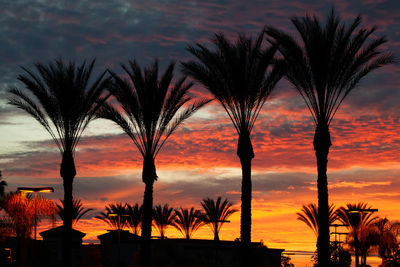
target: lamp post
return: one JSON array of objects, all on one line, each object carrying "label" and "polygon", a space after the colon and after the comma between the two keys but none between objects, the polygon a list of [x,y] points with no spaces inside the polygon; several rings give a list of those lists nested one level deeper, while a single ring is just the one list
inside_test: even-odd
[{"label": "lamp post", "polygon": [[354,238],[355,256],[355,266],[358,267],[359,265],[359,246],[358,233],[358,229],[360,226],[361,222],[363,218],[363,214],[371,213],[376,212],[379,210],[377,209],[350,209],[346,211],[348,212],[350,216],[353,214],[359,214],[359,222],[358,220],[357,225],[354,229]]},{"label": "lamp post", "polygon": [[9,256],[7,257],[10,261],[10,266],[12,266],[13,260],[12,256],[12,252],[11,248],[4,248],[5,251],[9,251]]},{"label": "lamp post", "polygon": [[17,191],[25,193],[30,193],[34,192],[34,235],[34,239],[36,242],[37,236],[37,194],[38,192],[43,193],[49,193],[54,192],[54,189],[51,187],[18,187]]},{"label": "lamp post", "polygon": [[120,239],[121,223],[121,216],[126,217],[130,216],[128,214],[114,213],[108,213],[108,216],[111,217],[117,217],[118,223],[118,239],[117,243],[118,249],[118,257],[117,266],[119,266],[120,262]]}]

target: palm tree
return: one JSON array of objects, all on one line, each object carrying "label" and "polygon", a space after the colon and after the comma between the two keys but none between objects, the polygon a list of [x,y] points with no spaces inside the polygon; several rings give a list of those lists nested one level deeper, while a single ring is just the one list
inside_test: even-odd
[{"label": "palm tree", "polygon": [[184,73],[189,75],[199,82],[219,101],[231,120],[238,135],[237,154],[240,160],[242,168],[241,209],[241,239],[244,244],[249,244],[251,240],[251,201],[252,197],[251,164],[254,154],[251,138],[251,134],[255,123],[260,111],[274,87],[282,76],[283,70],[274,58],[276,47],[262,49],[263,33],[261,33],[255,41],[245,36],[239,36],[235,44],[228,41],[223,34],[216,34],[212,41],[216,47],[216,51],[211,51],[205,46],[198,43],[194,46],[188,46],[187,50],[197,58],[198,62],[193,61],[182,63]]},{"label": "palm tree", "polygon": [[18,75],[18,79],[24,84],[26,92],[17,88],[13,88],[7,91],[12,95],[9,99],[9,103],[25,111],[38,121],[46,130],[50,135],[56,144],[61,154],[62,158],[60,169],[60,174],[63,180],[65,212],[64,225],[63,262],[64,266],[71,266],[72,240],[71,241],[72,225],[72,217],[73,181],[76,174],[76,170],[74,160],[74,153],[77,145],[83,132],[91,120],[94,119],[99,108],[106,97],[101,96],[108,83],[108,79],[105,79],[105,71],[100,75],[90,84],[89,83],[94,65],[94,61],[87,65],[85,62],[78,66],[73,63],[66,64],[61,60],[56,60],[46,65],[39,63],[35,64],[37,74],[23,67],[25,74]]},{"label": "palm tree", "polygon": [[181,206],[180,210],[176,209],[175,211],[176,217],[173,226],[177,229],[184,235],[186,239],[190,239],[194,233],[195,232],[202,226],[206,223],[202,220],[203,215],[200,210],[197,210],[193,207],[189,209],[183,209]]},{"label": "palm tree", "polygon": [[116,203],[118,204],[110,204],[105,207],[106,208],[106,212],[101,212],[100,215],[95,216],[95,218],[99,219],[105,222],[111,227],[116,230],[120,230],[127,225],[127,216],[123,216],[128,214],[127,213],[126,205],[121,203]]},{"label": "palm tree", "polygon": [[[84,208],[82,203],[80,199],[77,199],[73,198],[72,205],[72,226],[74,226],[84,215],[94,209],[91,208]],[[57,208],[57,212],[62,221],[64,221],[64,200],[60,200],[61,204],[56,204]]]},{"label": "palm tree", "polygon": [[382,260],[381,266],[386,266],[386,262],[387,258],[391,256],[395,252],[398,247],[398,242],[397,237],[399,233],[400,227],[400,222],[392,222],[385,218],[380,218],[371,223],[377,233],[379,238],[378,245],[378,253]]},{"label": "palm tree", "polygon": [[372,212],[368,213],[365,213],[362,211],[371,209],[372,208],[365,203],[362,202],[354,204],[348,204],[344,207],[340,207],[337,211],[337,217],[343,224],[348,225],[351,235],[349,236],[351,239],[350,245],[354,246],[355,252],[355,256],[356,266],[359,266],[359,260],[360,250],[362,246],[365,253],[365,247],[369,247],[366,243],[370,237],[368,236],[369,226],[377,219]]},{"label": "palm tree", "polygon": [[171,62],[162,76],[158,79],[158,63],[157,61],[143,72],[137,62],[134,60],[129,62],[129,66],[121,65],[124,70],[129,77],[132,83],[120,77],[113,73],[114,83],[109,92],[114,96],[121,107],[121,111],[110,103],[104,106],[101,113],[101,117],[111,120],[118,124],[126,134],[130,137],[142,156],[143,158],[143,165],[142,180],[145,184],[143,204],[142,225],[142,236],[144,240],[142,248],[141,266],[150,266],[150,245],[152,220],[153,198],[153,184],[158,179],[154,160],[170,135],[176,130],[178,126],[191,116],[197,110],[208,102],[204,100],[197,101],[188,107],[183,109],[183,106],[189,103],[193,99],[188,95],[188,91],[193,84],[185,84],[186,76],[176,81],[175,86],[171,86],[171,82],[173,78],[175,64]]},{"label": "palm tree", "polygon": [[140,230],[141,221],[142,213],[142,206],[140,206],[137,202],[136,204],[132,206],[128,204],[126,204],[127,214],[128,215],[127,220],[127,224],[131,229],[135,235],[138,235]]},{"label": "palm tree", "polygon": [[[314,234],[318,237],[319,228],[318,227],[318,208],[316,204],[314,203],[310,203],[306,205],[303,205],[301,211],[297,213],[298,217],[297,219],[303,222],[309,227],[313,230]],[[337,218],[335,209],[335,205],[331,204],[329,206],[329,224],[332,225],[333,223]]]},{"label": "palm tree", "polygon": [[219,242],[219,233],[222,226],[225,222],[230,222],[226,220],[234,213],[237,212],[237,209],[233,209],[232,206],[233,204],[226,199],[221,202],[221,197],[218,197],[215,202],[214,199],[206,198],[202,200],[201,204],[204,210],[203,220],[206,224],[210,225],[212,230],[214,234],[214,240]]},{"label": "palm tree", "polygon": [[160,234],[160,239],[165,239],[165,232],[168,227],[169,226],[174,225],[174,222],[176,215],[174,212],[174,209],[167,204],[163,205],[165,206],[157,205],[155,206],[153,210],[153,225],[156,227]]},{"label": "palm tree", "polygon": [[367,74],[394,61],[393,55],[383,51],[382,46],[387,42],[384,37],[372,38],[375,34],[375,27],[358,29],[362,19],[359,15],[350,25],[344,24],[332,9],[325,25],[322,25],[318,18],[309,16],[303,17],[293,17],[291,20],[300,36],[299,42],[288,34],[268,26],[266,31],[272,44],[277,45],[287,64],[286,78],[293,84],[302,97],[311,113],[316,128],[313,143],[317,161],[318,177],[318,199],[320,231],[318,238],[318,257],[320,266],[327,266],[329,259],[329,231],[327,165],[329,149],[332,144],[329,129],[335,114],[343,101]]}]

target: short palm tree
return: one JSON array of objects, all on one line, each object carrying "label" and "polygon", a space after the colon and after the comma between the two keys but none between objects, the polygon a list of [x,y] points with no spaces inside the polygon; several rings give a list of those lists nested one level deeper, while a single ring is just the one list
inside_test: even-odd
[{"label": "short palm tree", "polygon": [[73,181],[76,174],[76,170],[74,160],[74,152],[82,134],[89,122],[93,120],[99,108],[106,98],[102,96],[104,90],[108,84],[108,79],[105,78],[105,72],[101,74],[91,83],[90,82],[94,65],[94,61],[87,65],[85,62],[78,66],[73,63],[66,64],[61,60],[56,60],[46,65],[39,63],[35,64],[37,74],[25,68],[22,68],[25,73],[17,77],[24,85],[25,89],[21,90],[17,88],[13,88],[8,91],[10,94],[9,103],[25,111],[38,121],[50,135],[56,144],[61,154],[62,158],[60,169],[60,174],[63,180],[65,213],[64,218],[64,231],[63,262],[64,266],[71,266],[72,241],[71,239],[72,223],[72,217]]},{"label": "short palm tree", "polygon": [[174,213],[174,209],[167,204],[163,205],[165,206],[157,205],[155,206],[153,210],[153,223],[154,227],[156,227],[160,234],[160,239],[165,239],[165,232],[168,227],[174,225],[176,214]]},{"label": "short palm tree", "polygon": [[168,138],[177,128],[182,123],[192,115],[196,111],[209,101],[203,100],[195,102],[188,107],[184,108],[192,99],[187,93],[193,84],[185,84],[186,76],[177,80],[174,86],[171,85],[174,74],[174,63],[169,64],[163,75],[159,78],[158,62],[147,68],[143,72],[137,62],[134,60],[129,62],[129,66],[121,65],[128,76],[130,81],[124,79],[113,73],[114,83],[109,92],[114,96],[121,107],[120,109],[112,104],[108,104],[104,106],[101,113],[101,117],[111,120],[118,124],[122,129],[131,139],[139,151],[143,158],[143,164],[142,181],[145,183],[145,187],[142,210],[142,236],[144,240],[142,249],[141,266],[150,266],[150,245],[152,220],[153,198],[153,185],[157,178],[155,162],[156,157]]},{"label": "short palm tree", "polygon": [[223,34],[216,34],[212,42],[216,47],[215,52],[198,43],[194,46],[188,46],[188,51],[199,60],[182,63],[184,73],[189,75],[199,82],[219,101],[231,120],[238,135],[237,154],[240,160],[242,168],[241,225],[241,240],[246,244],[251,243],[251,202],[252,196],[251,163],[254,156],[251,135],[254,125],[263,106],[276,84],[282,76],[283,70],[274,58],[276,47],[262,49],[263,33],[261,33],[255,41],[245,36],[239,36],[235,44],[228,41]]},{"label": "short palm tree", "polygon": [[392,63],[394,59],[392,54],[384,51],[381,47],[388,41],[383,37],[374,38],[375,32],[375,27],[358,29],[361,22],[360,15],[349,25],[343,24],[333,9],[325,25],[322,25],[318,18],[309,16],[303,17],[294,17],[290,19],[301,37],[297,40],[288,34],[271,27],[267,27],[266,31],[272,44],[277,45],[287,64],[286,78],[292,83],[305,101],[315,123],[316,127],[313,143],[317,161],[318,171],[318,197],[319,217],[318,258],[320,266],[327,266],[329,259],[329,218],[327,170],[328,155],[331,144],[329,128],[334,117],[342,102],[367,74],[385,65]]},{"label": "short palm tree", "polygon": [[367,236],[368,228],[377,218],[372,212],[366,213],[363,212],[372,208],[366,203],[361,202],[354,204],[348,204],[344,207],[340,207],[337,211],[337,217],[343,224],[347,225],[351,233],[349,237],[352,241],[349,243],[355,248],[355,262],[356,266],[359,266],[359,258],[361,246],[366,246],[360,242],[364,240],[368,240]]},{"label": "short palm tree", "polygon": [[[317,238],[319,230],[318,225],[318,208],[316,204],[314,203],[310,203],[306,205],[303,205],[301,211],[297,213],[298,217],[297,219],[305,223],[308,227],[312,229]],[[335,209],[335,205],[331,204],[329,206],[329,224],[332,225],[337,218]]]},{"label": "short palm tree", "polygon": [[[84,215],[94,209],[90,208],[84,208],[81,200],[73,198],[72,207],[72,226],[74,226]],[[57,208],[57,212],[62,221],[64,221],[64,200],[60,200],[61,204],[56,204]]]},{"label": "short palm tree", "polygon": [[229,222],[228,219],[233,213],[237,212],[237,209],[233,209],[232,206],[233,204],[226,199],[223,202],[220,196],[215,202],[214,199],[206,198],[202,200],[201,204],[203,208],[204,212],[203,217],[203,221],[210,226],[213,232],[215,241],[219,241],[219,234],[220,230],[224,223]]},{"label": "short palm tree", "polygon": [[203,216],[202,212],[199,210],[197,210],[193,207],[189,209],[185,209],[181,207],[180,209],[176,209],[175,212],[176,215],[173,226],[177,229],[184,235],[186,239],[190,239],[195,232],[202,226],[206,223],[202,220]]},{"label": "short palm tree", "polygon": [[136,204],[132,206],[128,204],[126,204],[127,216],[128,214],[127,220],[127,224],[135,235],[139,235],[141,222],[142,214],[142,206],[137,203]]},{"label": "short palm tree", "polygon": [[111,227],[116,230],[120,230],[124,228],[127,224],[127,212],[126,205],[121,203],[116,203],[118,204],[110,204],[105,207],[106,208],[106,212],[101,212],[100,215],[95,216],[95,218],[99,219],[105,222]]}]

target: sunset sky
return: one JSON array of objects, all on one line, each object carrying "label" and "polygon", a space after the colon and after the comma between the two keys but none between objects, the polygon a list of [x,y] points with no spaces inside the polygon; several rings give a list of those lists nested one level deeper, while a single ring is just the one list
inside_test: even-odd
[{"label": "sunset sky", "polygon": [[[385,47],[400,57],[400,1],[392,0],[324,1],[319,0],[297,1],[122,1],[52,1],[2,0],[0,5],[0,169],[8,184],[7,191],[15,190],[19,186],[53,186],[56,192],[45,196],[57,200],[63,197],[62,181],[59,176],[60,154],[47,132],[31,117],[7,104],[7,89],[14,86],[21,87],[16,78],[21,72],[20,65],[32,69],[35,62],[47,62],[56,58],[80,62],[96,58],[96,75],[108,67],[121,74],[120,64],[134,58],[143,66],[149,65],[157,57],[163,69],[171,60],[182,61],[193,59],[184,48],[193,42],[207,43],[214,33],[221,32],[234,39],[239,32],[254,36],[267,24],[295,34],[289,19],[295,15],[315,14],[322,19],[334,5],[342,18],[347,22],[362,13],[363,25],[368,27],[377,26],[376,36],[385,35],[389,41]],[[314,125],[308,110],[299,95],[286,81],[282,79],[266,104],[257,122],[252,136],[255,155],[253,162],[253,212],[252,241],[263,241],[269,247],[310,251],[315,251],[315,236],[307,226],[295,218],[303,203],[317,202],[315,157],[312,144]],[[380,69],[364,79],[342,105],[331,125],[332,144],[328,165],[329,199],[338,207],[347,203],[366,202],[379,210],[378,216],[400,221],[400,115],[399,64]],[[226,197],[240,209],[241,168],[236,152],[237,135],[229,119],[218,103],[214,101],[191,118],[171,136],[155,162],[159,178],[154,187],[154,204],[168,203],[175,207],[198,207],[202,198]],[[102,222],[93,218],[108,204],[120,202],[141,203],[144,187],[141,178],[142,160],[130,139],[113,123],[98,119],[88,127],[76,151],[77,176],[74,182],[74,196],[81,199],[87,207],[95,208],[77,225],[78,229],[88,233],[84,242],[98,242],[97,236],[109,228]],[[231,222],[222,228],[221,239],[232,240],[240,236],[240,212],[231,217]],[[194,237],[212,239],[211,230],[204,226]],[[193,88],[192,95],[211,97],[198,83]],[[179,233],[171,229],[166,234],[170,237],[180,237]],[[177,63],[176,77],[181,76]]]}]

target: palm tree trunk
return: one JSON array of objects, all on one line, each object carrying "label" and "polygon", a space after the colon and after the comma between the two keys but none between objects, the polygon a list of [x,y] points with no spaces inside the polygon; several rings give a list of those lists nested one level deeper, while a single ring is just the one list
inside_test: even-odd
[{"label": "palm tree trunk", "polygon": [[144,194],[142,216],[142,249],[140,259],[141,263],[141,267],[151,267],[151,239],[152,221],[153,199],[153,186],[154,182],[157,178],[155,166],[153,157],[149,156],[144,158],[143,166],[142,179],[145,184],[145,189]]},{"label": "palm tree trunk", "polygon": [[354,239],[355,255],[355,266],[358,267],[359,265],[359,245],[358,234],[358,230],[356,226],[355,230]]},{"label": "palm tree trunk", "polygon": [[328,266],[330,259],[330,251],[329,247],[330,243],[329,220],[328,190],[327,171],[328,155],[331,144],[329,129],[328,125],[325,123],[318,123],[316,129],[313,143],[317,161],[318,177],[317,185],[318,189],[318,226],[319,232],[317,244],[318,252],[318,262],[319,266]]},{"label": "palm tree trunk", "polygon": [[240,159],[241,164],[242,168],[242,181],[241,208],[241,242],[244,244],[250,244],[251,240],[251,207],[252,193],[251,170],[251,162],[254,157],[253,147],[250,138],[250,134],[246,131],[244,131],[239,135],[237,154]]},{"label": "palm tree trunk", "polygon": [[220,239],[219,240],[218,226],[218,222],[215,223],[214,232],[214,241],[219,241]]},{"label": "palm tree trunk", "polygon": [[62,258],[64,267],[70,267],[72,264],[72,214],[73,184],[73,180],[76,174],[76,170],[73,157],[72,152],[67,150],[68,151],[64,151],[60,170],[60,174],[63,179],[64,193],[64,217],[63,221],[64,225],[63,251]]}]

